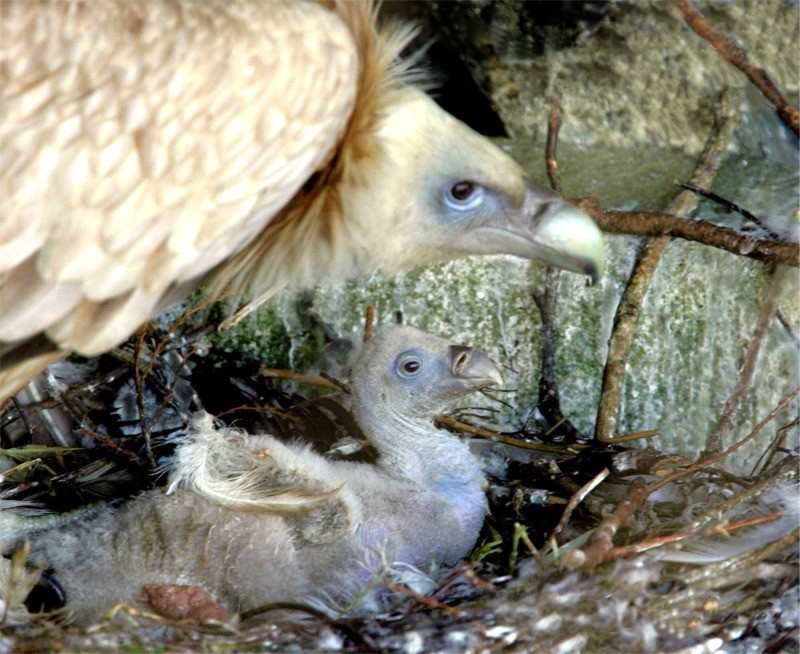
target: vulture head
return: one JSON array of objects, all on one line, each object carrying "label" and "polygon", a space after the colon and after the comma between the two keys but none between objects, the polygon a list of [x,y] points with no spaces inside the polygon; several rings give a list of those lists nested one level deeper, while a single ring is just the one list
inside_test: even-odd
[{"label": "vulture head", "polygon": [[15,392],[44,367],[73,350],[90,357],[116,346],[145,322],[204,283],[213,297],[246,295],[254,305],[281,289],[382,269],[386,272],[472,254],[514,254],[599,278],[605,265],[600,230],[584,212],[527,180],[523,170],[492,143],[443,111],[421,90],[408,66],[396,62],[414,31],[403,27],[379,31],[370,2],[176,2],[5,3],[0,24],[0,291],[0,400]]},{"label": "vulture head", "polygon": [[588,275],[595,281],[603,273],[604,253],[600,231],[587,214],[550,191],[529,181],[520,166],[490,141],[444,111],[427,95],[416,89],[408,89],[382,122],[378,133],[385,146],[381,168],[386,173],[373,182],[369,195],[373,210],[362,209],[354,214],[385,225],[385,229],[373,232],[381,240],[380,255],[395,268],[479,254],[508,254],[538,261]]}]

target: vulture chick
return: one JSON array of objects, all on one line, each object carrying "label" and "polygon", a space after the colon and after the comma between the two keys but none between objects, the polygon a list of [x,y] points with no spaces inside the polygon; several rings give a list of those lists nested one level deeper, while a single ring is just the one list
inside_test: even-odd
[{"label": "vulture chick", "polygon": [[47,365],[74,350],[88,356],[104,352],[128,337],[138,326],[207,281],[213,297],[247,293],[255,304],[283,287],[382,269],[386,271],[473,254],[513,254],[599,277],[605,264],[600,230],[584,212],[527,181],[522,169],[490,142],[440,109],[419,87],[411,67],[396,62],[413,31],[403,27],[377,32],[372,5],[362,2],[176,2],[3,2],[0,8],[0,399],[13,393]]},{"label": "vulture chick", "polygon": [[496,365],[480,351],[456,345],[406,326],[395,326],[379,332],[365,345],[351,376],[354,416],[379,453],[375,464],[331,460],[310,450],[306,444],[287,445],[270,436],[253,436],[230,429],[216,430],[207,414],[197,419],[187,439],[176,450],[168,491],[148,491],[118,509],[104,508],[97,514],[33,537],[33,558],[42,557],[65,594],[67,614],[78,623],[89,623],[119,602],[136,603],[145,585],[186,584],[204,589],[237,613],[275,602],[304,602],[335,612],[357,600],[359,611],[379,608],[386,588],[374,582],[386,573],[453,565],[470,552],[477,538],[487,509],[483,471],[467,445],[453,434],[433,427],[433,416],[454,399],[503,381]]}]

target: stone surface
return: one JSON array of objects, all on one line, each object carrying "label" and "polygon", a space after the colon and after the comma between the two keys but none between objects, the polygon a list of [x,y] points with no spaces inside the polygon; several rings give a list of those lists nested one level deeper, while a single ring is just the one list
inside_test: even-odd
[{"label": "stone surface", "polygon": [[[667,2],[581,3],[561,30],[549,25],[535,31],[527,3],[444,3],[399,3],[403,15],[424,21],[423,39],[435,33],[443,46],[458,53],[478,87],[483,90],[515,139],[506,145],[535,179],[544,180],[542,137],[550,101],[559,96],[565,111],[558,159],[568,196],[596,196],[606,207],[662,209],[677,191],[676,182],[688,179],[710,126],[712,99],[724,84],[744,86],[746,81],[686,26]],[[274,367],[313,368],[325,340],[316,315],[332,334],[358,342],[366,305],[374,304],[380,319],[387,322],[400,310],[411,325],[479,347],[513,370],[506,375],[513,410],[503,414],[506,427],[518,427],[529,414],[537,396],[541,322],[530,293],[543,280],[541,267],[508,258],[462,260],[393,277],[354,281],[338,287],[320,287],[299,297],[288,293],[219,339],[225,346],[262,358]],[[618,433],[657,428],[663,433],[653,444],[664,450],[698,452],[735,382],[746,342],[752,331],[768,273],[763,265],[700,245],[677,241],[670,245],[649,293],[633,345]],[[614,312],[633,259],[634,238],[608,236],[609,264],[605,278],[593,289],[575,275],[561,275],[559,370],[564,410],[581,430],[592,432],[603,364]],[[782,234],[797,234],[797,143],[751,87],[742,91],[742,120],[713,190],[753,211]],[[709,20],[740,42],[757,63],[765,67],[792,101],[800,86],[797,3],[767,1],[699,4]],[[775,320],[765,344],[752,391],[743,404],[733,433],[741,438],[798,384],[798,340]],[[779,307],[795,335],[800,332],[796,274]],[[741,218],[703,201],[697,214],[738,228]],[[765,446],[765,440],[740,453],[738,461],[750,460]],[[774,428],[765,431],[764,440],[775,436]]]}]

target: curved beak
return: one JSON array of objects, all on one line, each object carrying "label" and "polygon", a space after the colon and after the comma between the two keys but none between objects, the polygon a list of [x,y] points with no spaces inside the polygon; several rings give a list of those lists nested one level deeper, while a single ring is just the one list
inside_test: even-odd
[{"label": "curved beak", "polygon": [[586,274],[590,276],[592,283],[596,283],[603,274],[605,266],[605,250],[601,231],[588,214],[576,206],[569,203],[551,191],[537,187],[529,186],[527,190],[522,228],[526,227],[533,247],[530,257],[567,270]]},{"label": "curved beak", "polygon": [[498,367],[490,358],[480,351],[467,346],[449,345],[450,371],[453,377],[463,389],[465,393],[493,386],[501,386],[503,382],[502,376]]},{"label": "curved beak", "polygon": [[594,284],[602,275],[605,267],[605,250],[601,231],[587,213],[549,190],[529,183],[526,188],[523,206],[518,210],[505,212],[499,217],[494,215],[492,221],[479,225],[475,231],[480,242],[477,247],[484,252],[501,252],[538,261],[574,272],[588,274]]}]

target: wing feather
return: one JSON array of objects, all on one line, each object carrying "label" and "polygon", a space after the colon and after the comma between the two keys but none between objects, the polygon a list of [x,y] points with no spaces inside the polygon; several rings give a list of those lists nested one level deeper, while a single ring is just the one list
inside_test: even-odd
[{"label": "wing feather", "polygon": [[[348,27],[332,12],[314,3],[164,2],[138,3],[3,3],[0,48],[0,162],[11,163],[0,170],[0,252],[13,251],[0,261],[4,287],[25,276],[27,286],[39,289],[34,303],[17,289],[3,295],[3,326],[17,339],[30,338],[43,331],[63,348],[89,353],[114,345],[144,320],[173,286],[205,275],[221,261],[238,252],[266,226],[319,166],[324,164],[343,133],[354,104],[359,72],[358,54]],[[74,289],[50,316],[45,306],[63,288],[80,288],[80,301],[75,303]]]},{"label": "wing feather", "polygon": [[13,342],[21,339],[27,333],[30,322],[37,321],[45,328],[61,319],[74,309],[81,302],[81,290],[79,284],[66,282],[56,285],[44,281],[35,270],[35,259],[31,257],[20,265],[16,266],[9,277],[3,279],[0,288],[0,305],[3,309],[3,316],[0,322],[0,341]]}]

